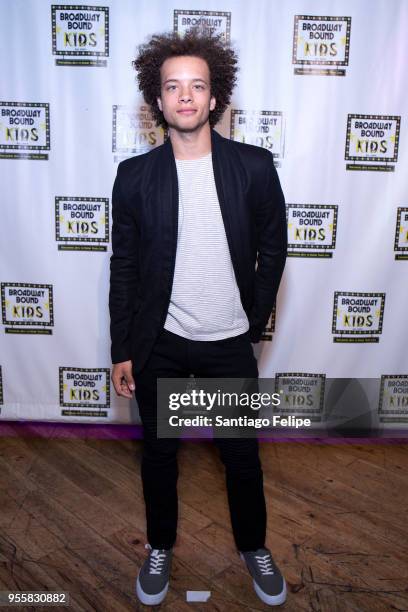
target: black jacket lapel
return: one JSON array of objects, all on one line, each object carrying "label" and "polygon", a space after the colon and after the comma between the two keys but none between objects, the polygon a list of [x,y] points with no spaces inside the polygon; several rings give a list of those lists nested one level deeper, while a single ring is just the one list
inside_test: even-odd
[{"label": "black jacket lapel", "polygon": [[238,285],[240,284],[240,273],[239,254],[241,249],[240,244],[242,244],[240,237],[243,219],[241,217],[243,193],[241,187],[242,176],[240,176],[240,164],[239,160],[235,158],[234,151],[228,146],[229,142],[212,129],[212,146],[214,175],[218,198],[228,244],[231,258],[233,265]]}]

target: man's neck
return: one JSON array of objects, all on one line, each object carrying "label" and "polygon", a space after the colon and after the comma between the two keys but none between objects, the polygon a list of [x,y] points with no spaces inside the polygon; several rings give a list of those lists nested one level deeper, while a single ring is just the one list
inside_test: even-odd
[{"label": "man's neck", "polygon": [[181,132],[173,128],[169,128],[169,134],[175,158],[180,160],[195,159],[203,157],[211,152],[211,129],[208,122],[203,126],[193,132]]}]

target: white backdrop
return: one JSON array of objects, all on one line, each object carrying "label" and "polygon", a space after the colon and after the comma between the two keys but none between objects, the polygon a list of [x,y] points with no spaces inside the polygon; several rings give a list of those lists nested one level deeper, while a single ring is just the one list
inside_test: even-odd
[{"label": "white backdrop", "polygon": [[[109,383],[110,353],[108,300],[111,191],[118,161],[163,142],[163,133],[153,127],[138,91],[131,63],[139,43],[145,42],[150,34],[172,29],[205,10],[207,22],[225,32],[240,54],[239,80],[230,106],[216,130],[226,136],[272,148],[288,206],[290,251],[278,298],[274,323],[256,349],[262,377],[274,377],[276,373],[336,377],[396,377],[389,386],[408,402],[407,283],[408,212],[407,169],[408,6],[406,0],[294,0],[285,3],[278,0],[217,0],[176,2],[169,0],[113,0],[86,5],[53,5],[47,0],[1,0],[0,117],[2,327],[1,331],[1,418],[93,422],[139,422],[134,404],[116,397]],[[316,230],[305,237],[304,228]],[[300,224],[303,218],[316,225]]]}]

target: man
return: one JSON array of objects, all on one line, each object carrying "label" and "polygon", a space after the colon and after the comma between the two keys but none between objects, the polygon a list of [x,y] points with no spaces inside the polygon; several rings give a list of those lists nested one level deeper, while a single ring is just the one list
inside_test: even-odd
[{"label": "man", "polygon": [[[168,129],[168,141],[148,153],[120,163],[113,190],[113,215],[110,300],[113,374],[112,379],[117,394],[129,398],[135,390],[144,432],[141,472],[146,510],[149,555],[138,574],[136,591],[141,602],[150,606],[160,603],[167,593],[177,525],[177,439],[157,438],[156,382],[159,377],[258,377],[258,369],[251,342],[259,342],[272,310],[286,259],[287,233],[284,200],[271,153],[261,148],[224,139],[212,129],[229,103],[236,76],[236,54],[219,38],[192,30],[182,38],[175,34],[156,35],[140,49],[134,64],[138,74],[139,85],[157,123]],[[265,543],[266,509],[257,439],[214,439],[225,467],[228,498],[234,539],[239,552],[253,578],[256,593],[266,604],[279,605],[286,600],[286,584]]]}]

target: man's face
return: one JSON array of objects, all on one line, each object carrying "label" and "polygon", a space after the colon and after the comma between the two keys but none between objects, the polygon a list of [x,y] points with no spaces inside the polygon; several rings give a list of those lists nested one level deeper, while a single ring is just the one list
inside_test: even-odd
[{"label": "man's face", "polygon": [[161,95],[157,100],[159,108],[163,113],[169,127],[181,132],[193,132],[205,124],[208,120],[210,110],[214,110],[216,102],[210,91],[210,75],[207,63],[202,58],[191,56],[179,56],[166,59],[161,67]]}]

